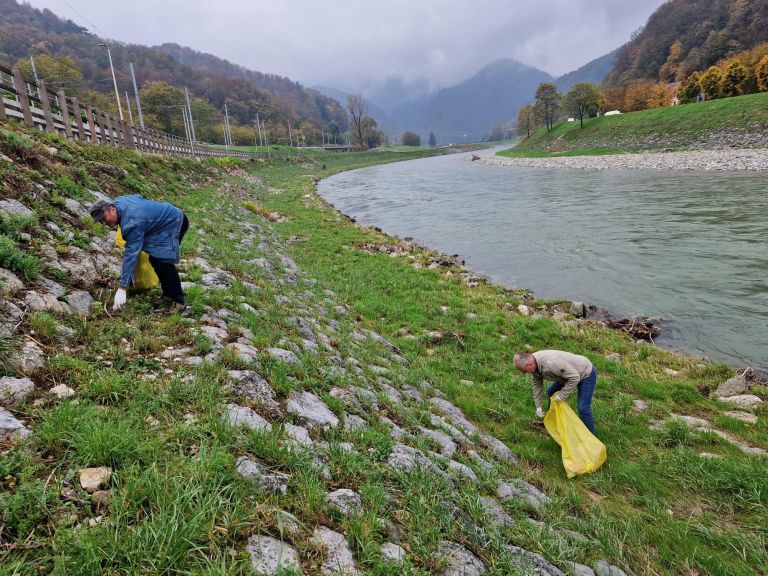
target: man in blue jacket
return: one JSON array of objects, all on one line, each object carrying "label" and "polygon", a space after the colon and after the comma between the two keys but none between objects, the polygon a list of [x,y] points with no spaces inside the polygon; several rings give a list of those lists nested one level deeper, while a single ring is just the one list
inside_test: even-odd
[{"label": "man in blue jacket", "polygon": [[159,279],[161,285],[163,298],[169,300],[171,313],[181,313],[187,310],[179,276],[175,264],[179,262],[180,255],[179,246],[189,226],[187,216],[178,208],[170,204],[147,200],[138,194],[119,197],[112,202],[100,200],[93,204],[90,211],[93,220],[114,228],[119,225],[126,244],[119,286],[114,299],[113,310],[118,310],[125,304],[127,296],[126,290],[130,286],[134,269],[142,250],[149,254],[149,260]]}]

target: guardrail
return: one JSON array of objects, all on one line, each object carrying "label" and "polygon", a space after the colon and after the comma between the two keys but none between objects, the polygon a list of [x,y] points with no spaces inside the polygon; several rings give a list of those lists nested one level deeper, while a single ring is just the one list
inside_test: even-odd
[{"label": "guardrail", "polygon": [[140,127],[83,103],[74,97],[68,97],[62,89],[54,94],[49,92],[43,79],[31,84],[25,80],[20,69],[0,63],[0,120],[17,119],[30,128],[35,127],[46,132],[59,134],[71,140],[132,149],[142,152],[189,157],[233,157],[249,159],[258,158],[259,154],[224,150],[219,147],[186,139],[154,129]]}]

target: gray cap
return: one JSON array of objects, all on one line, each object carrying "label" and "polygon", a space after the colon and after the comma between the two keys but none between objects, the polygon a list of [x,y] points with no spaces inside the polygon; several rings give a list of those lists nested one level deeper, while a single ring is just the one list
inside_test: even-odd
[{"label": "gray cap", "polygon": [[94,221],[98,222],[102,222],[105,210],[114,204],[113,203],[102,199],[103,200],[98,200],[91,205],[89,212]]}]

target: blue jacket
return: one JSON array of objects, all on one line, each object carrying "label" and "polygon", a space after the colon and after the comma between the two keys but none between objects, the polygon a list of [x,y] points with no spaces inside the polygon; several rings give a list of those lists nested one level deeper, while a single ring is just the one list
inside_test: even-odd
[{"label": "blue jacket", "polygon": [[163,262],[175,263],[179,262],[179,235],[183,220],[183,212],[178,208],[168,203],[162,203],[145,199],[139,195],[130,195],[117,198],[113,202],[117,210],[122,236],[126,243],[124,259],[119,285],[127,288],[130,284],[141,250]]}]

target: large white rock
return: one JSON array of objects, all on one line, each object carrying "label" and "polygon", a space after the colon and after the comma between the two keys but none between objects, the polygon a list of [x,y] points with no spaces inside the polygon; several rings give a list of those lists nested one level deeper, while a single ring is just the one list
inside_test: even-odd
[{"label": "large white rock", "polygon": [[748,394],[743,395],[737,395],[717,398],[721,401],[748,410],[754,410],[763,403],[762,399],[756,395]]},{"label": "large white rock", "polygon": [[338,490],[328,493],[325,499],[326,503],[346,517],[354,513],[362,507],[362,501],[360,495],[350,489],[338,489]]},{"label": "large white rock", "polygon": [[275,576],[280,569],[290,569],[301,573],[301,570],[298,553],[293,547],[272,537],[263,535],[255,535],[250,537],[246,546],[246,550],[250,556],[252,566],[257,574],[268,576]]},{"label": "large white rock", "polygon": [[355,566],[354,558],[352,552],[346,539],[343,535],[324,526],[320,526],[314,530],[312,539],[314,543],[322,546],[325,551],[325,558],[321,566],[321,573],[327,575],[359,576],[359,573]]},{"label": "large white rock", "polygon": [[438,397],[430,398],[430,403],[443,413],[448,420],[455,426],[463,430],[467,433],[475,433],[479,432],[478,428],[473,424],[467,420],[463,412],[457,407],[447,400]]},{"label": "large white rock", "polygon": [[20,402],[26,398],[34,389],[34,383],[28,378],[16,378],[7,376],[0,378],[0,405],[8,405]]},{"label": "large white rock", "polygon": [[45,363],[43,350],[33,342],[29,341],[25,341],[21,350],[11,357],[11,364],[20,372],[24,374],[32,374],[43,368]]},{"label": "large white rock", "polygon": [[8,216],[32,216],[34,212],[15,199],[2,199],[0,202],[0,212],[1,212]]},{"label": "large white rock", "polygon": [[104,485],[108,484],[112,476],[112,469],[108,467],[97,467],[91,468],[80,469],[78,473],[81,487],[88,492],[94,492]]},{"label": "large white rock", "polygon": [[82,290],[74,290],[66,296],[66,300],[73,312],[77,313],[81,316],[87,316],[93,306],[94,300],[89,292]]},{"label": "large white rock", "polygon": [[308,391],[302,392],[292,392],[289,397],[286,406],[286,410],[290,413],[295,414],[307,422],[310,427],[321,428],[334,428],[338,426],[339,422],[337,417],[319,397]]},{"label": "large white rock", "polygon": [[30,435],[29,429],[11,413],[3,408],[0,408],[0,441],[4,442],[12,438],[17,439],[23,439]]},{"label": "large white rock", "polygon": [[225,409],[224,419],[234,426],[245,426],[253,430],[266,431],[270,431],[272,427],[270,423],[250,408],[241,406],[234,404],[228,404]]},{"label": "large white rock", "polygon": [[267,351],[273,358],[281,362],[291,365],[297,365],[301,363],[299,359],[294,352],[280,348],[268,348]]}]

